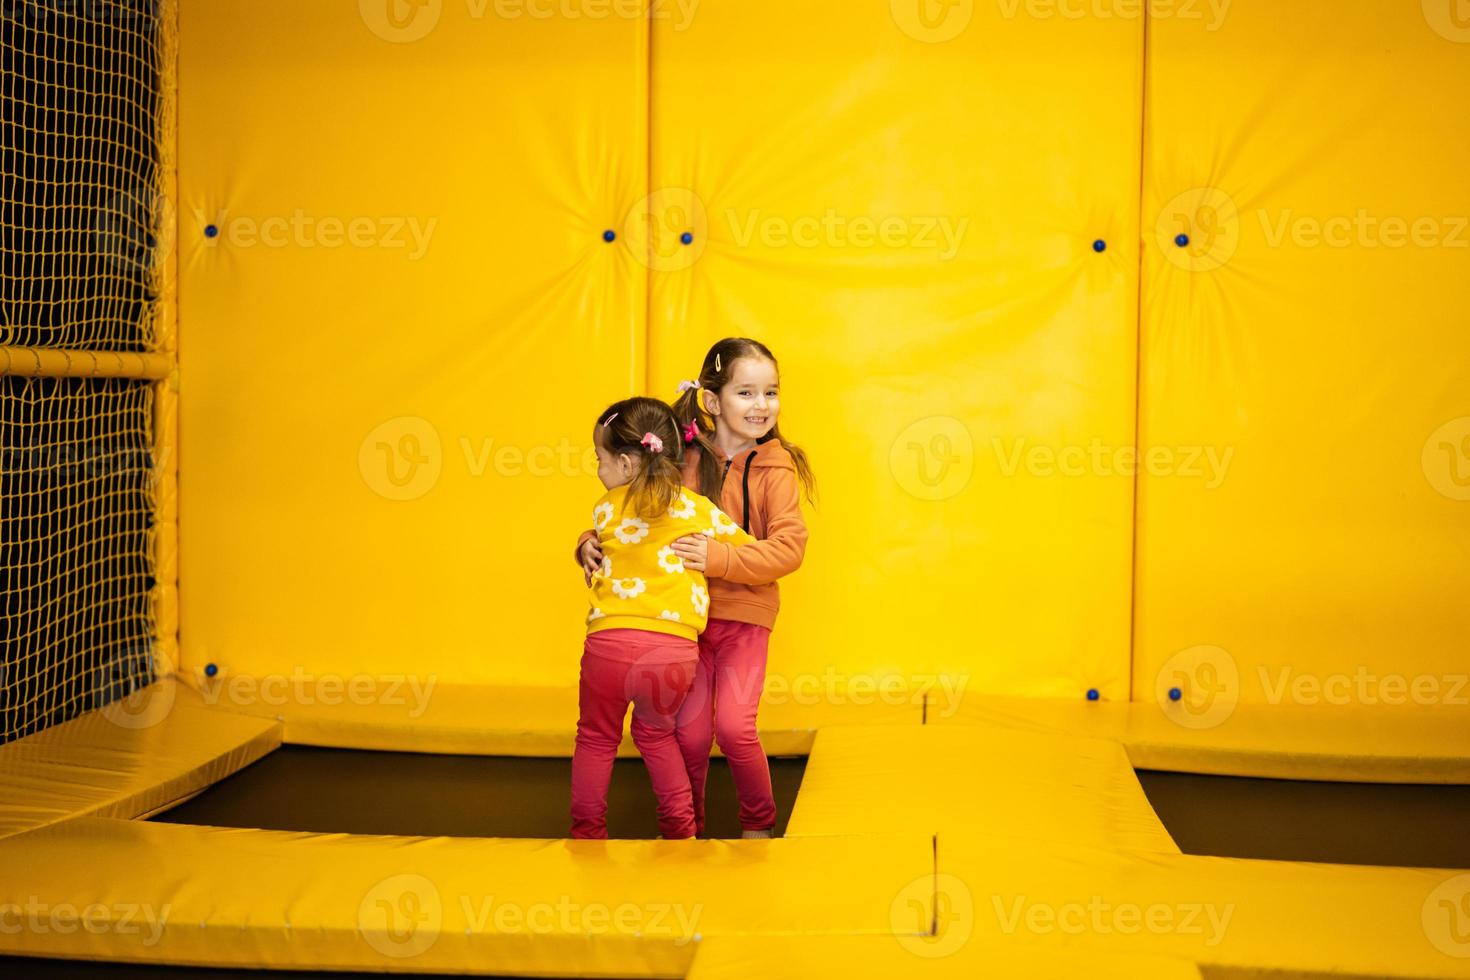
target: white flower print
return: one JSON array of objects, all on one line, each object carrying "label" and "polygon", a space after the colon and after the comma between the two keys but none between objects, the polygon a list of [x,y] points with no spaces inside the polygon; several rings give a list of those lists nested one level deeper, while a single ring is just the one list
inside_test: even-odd
[{"label": "white flower print", "polygon": [[646,590],[646,584],[642,578],[635,577],[626,579],[612,579],[611,586],[613,593],[620,598],[629,599],[634,598]]},{"label": "white flower print", "polygon": [[657,556],[659,566],[667,573],[682,573],[685,569],[681,558],[676,554],[671,546],[666,546],[659,549]]},{"label": "white flower print", "polygon": [[734,535],[739,529],[739,525],[721,511],[711,507],[710,515],[711,521],[712,535]]},{"label": "white flower print", "polygon": [[676,622],[680,622],[681,618],[679,613],[666,610],[660,612],[660,619]]},{"label": "white flower print", "polygon": [[625,544],[636,544],[649,534],[649,525],[643,520],[636,518],[624,518],[614,532],[616,539]]},{"label": "white flower print", "polygon": [[612,564],[609,557],[604,556],[601,566],[598,572],[594,573],[594,577],[600,576],[609,578],[612,577]]},{"label": "white flower print", "polygon": [[681,493],[679,499],[668,511],[670,517],[677,520],[687,520],[693,518],[695,514],[695,502],[685,494]]},{"label": "white flower print", "polygon": [[691,600],[696,614],[702,616],[706,614],[709,604],[709,598],[708,593],[705,588],[697,584],[691,585]]},{"label": "white flower print", "polygon": [[594,621],[605,616],[605,613],[599,608],[593,607],[585,619],[589,624]]},{"label": "white flower print", "polygon": [[595,506],[593,513],[594,526],[596,530],[601,531],[613,517],[614,509],[611,503],[605,501]]},{"label": "white flower print", "polygon": [[700,529],[699,533],[708,537],[713,538],[717,533],[714,527],[707,527]]}]

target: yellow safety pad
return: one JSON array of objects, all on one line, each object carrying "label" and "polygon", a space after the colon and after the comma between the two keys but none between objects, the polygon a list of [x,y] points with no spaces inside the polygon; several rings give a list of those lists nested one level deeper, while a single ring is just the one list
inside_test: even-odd
[{"label": "yellow safety pad", "polygon": [[823,978],[890,980],[901,978],[973,980],[980,977],[1076,980],[1082,977],[1107,980],[1200,980],[1199,969],[1187,961],[1147,955],[1124,956],[992,945],[979,939],[949,950],[946,935],[933,936],[851,937],[764,937],[758,944],[718,938],[701,943],[686,980],[747,980],[757,977],[773,980],[817,980]]},{"label": "yellow safety pad", "polygon": [[209,710],[201,705],[192,690],[166,677],[104,708],[0,746],[0,837],[23,833],[76,816],[137,817],[162,810],[202,790],[271,752],[282,743],[282,726],[274,721]]},{"label": "yellow safety pad", "polygon": [[980,836],[992,835],[1178,853],[1178,849],[1149,804],[1122,746],[1112,741],[1057,734],[1025,733],[1000,725],[909,728],[835,727],[823,729],[811,754],[786,835],[877,833],[919,829],[937,833],[942,843],[952,833]]},{"label": "yellow safety pad", "polygon": [[931,725],[1001,724],[1016,729],[1018,741],[1032,738],[1032,733],[1064,733],[1119,740],[1136,768],[1242,776],[1394,783],[1470,783],[1470,709],[1449,706],[1423,707],[1266,706],[1246,703],[1213,703],[1163,700],[1155,703],[1088,702],[1082,699],[1052,699],[967,695],[946,714],[928,712]]},{"label": "yellow safety pad", "polygon": [[[182,672],[180,676],[201,702],[219,709],[279,719],[284,725],[284,742],[343,748],[513,756],[571,756],[578,713],[577,687],[513,687],[440,684],[408,674],[392,685],[365,678],[360,688],[336,678],[301,675],[294,679],[218,674],[214,678]],[[922,725],[923,700],[848,699],[833,702],[789,697],[777,692],[775,703],[761,706],[757,729],[769,755],[806,755],[819,728],[829,724]],[[631,714],[625,720],[625,737],[619,751],[625,758],[639,755],[626,730]]]},{"label": "yellow safety pad", "polygon": [[[684,976],[701,937],[840,933],[889,935],[892,908],[916,880],[926,886],[933,878],[933,838],[924,834],[761,841],[571,841],[363,836],[228,829],[83,817],[0,844],[0,909],[11,918],[0,932],[0,952],[184,964],[559,976]],[[106,929],[13,928],[16,902],[44,908],[133,908],[144,918],[144,936]]]},{"label": "yellow safety pad", "polygon": [[587,604],[571,550],[601,492],[589,440],[599,409],[642,388],[646,274],[623,232],[626,217],[646,191],[647,25],[642,3],[603,4],[596,16],[548,16],[535,4],[209,0],[182,4],[180,55],[180,528],[182,665],[290,677],[295,672],[387,680],[407,670],[451,684],[575,684]]},{"label": "yellow safety pad", "polygon": [[1450,870],[1391,868],[1170,855],[1060,843],[1043,848],[1001,836],[941,835],[937,849],[936,905],[945,917],[944,936],[956,946],[972,939],[1014,947],[1157,954],[1188,959],[1207,967],[1227,967],[1262,973],[1298,971],[1373,977],[1470,977],[1470,959],[1464,958],[1463,922],[1454,918],[1470,890],[1470,875]]},{"label": "yellow safety pad", "polygon": [[1470,128],[1462,124],[1470,94],[1470,34],[1462,4],[1448,1],[1334,4],[1236,0],[1213,31],[1207,18],[1152,18],[1148,44],[1140,452],[1157,454],[1139,481],[1135,699],[1157,700],[1164,676],[1183,672],[1192,691],[1278,705],[1415,703],[1466,706],[1464,639],[1470,632],[1470,604],[1462,599],[1470,569],[1470,295],[1464,287],[1470,250]]},{"label": "yellow safety pad", "polygon": [[1127,697],[1133,487],[1130,476],[1086,467],[1087,446],[1126,447],[1134,438],[1138,188],[1143,30],[1140,17],[1040,18],[1005,4],[817,1],[798,4],[705,3],[686,24],[667,17],[653,22],[651,186],[654,240],[649,331],[650,379],[655,392],[672,397],[679,379],[694,376],[711,341],[735,333],[764,339],[782,361],[782,432],[810,452],[820,485],[820,506],[807,508],[812,538],[805,567],[782,583],[784,610],[772,643],[772,665],[796,675],[836,671],[846,678],[966,676],[974,689],[1055,696],[1095,687]]}]

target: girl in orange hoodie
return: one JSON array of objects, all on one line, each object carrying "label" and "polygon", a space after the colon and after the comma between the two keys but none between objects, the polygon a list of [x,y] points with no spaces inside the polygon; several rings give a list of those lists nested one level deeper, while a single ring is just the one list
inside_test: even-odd
[{"label": "girl in orange hoodie", "polygon": [[[686,567],[705,572],[710,592],[709,623],[699,642],[699,657],[693,685],[677,717],[676,736],[689,773],[697,833],[703,833],[705,788],[712,744],[717,741],[735,778],[744,838],[770,838],[776,819],[768,763],[756,731],[756,716],[764,683],[769,637],[779,609],[778,579],[800,567],[808,537],[798,501],[804,488],[810,500],[815,481],[803,450],[782,440],[777,424],[780,408],[778,367],[773,353],[761,343],[747,338],[725,338],[708,350],[698,380],[682,382],[675,408],[687,447],[683,469],[683,484],[711,499],[758,540],[737,549],[701,534],[680,538],[672,546]],[[588,575],[601,564],[596,540],[584,534],[577,556]]]}]

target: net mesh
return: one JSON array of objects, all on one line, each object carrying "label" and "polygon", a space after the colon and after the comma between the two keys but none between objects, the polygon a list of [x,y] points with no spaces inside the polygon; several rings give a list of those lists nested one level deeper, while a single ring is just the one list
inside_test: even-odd
[{"label": "net mesh", "polygon": [[[59,349],[147,351],[159,348],[161,262],[173,222],[160,175],[171,166],[165,135],[172,124],[171,45],[161,0],[0,0],[0,302],[0,344]],[[153,583],[156,496],[154,384],[144,379],[0,377],[0,567],[4,598],[0,635],[0,744],[102,706],[156,679]]]},{"label": "net mesh", "polygon": [[0,0],[0,45],[4,62],[0,78],[0,130],[3,134],[3,212],[0,216],[0,252],[4,265],[0,315],[0,343],[12,345],[147,350],[153,346],[153,259],[159,226],[168,222],[166,198],[158,192],[155,118],[159,107],[159,32],[154,0]]},{"label": "net mesh", "polygon": [[5,742],[103,705],[153,679],[153,629],[148,592],[152,585],[148,528],[152,525],[152,383],[134,380],[6,377],[0,399],[0,491],[5,503],[0,563],[6,577],[4,619],[8,649],[0,691],[0,724]]}]

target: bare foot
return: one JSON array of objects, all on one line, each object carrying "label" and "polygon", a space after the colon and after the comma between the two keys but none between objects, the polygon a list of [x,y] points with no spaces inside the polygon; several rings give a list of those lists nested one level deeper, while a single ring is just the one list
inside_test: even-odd
[{"label": "bare foot", "polygon": [[744,830],[742,833],[742,839],[750,840],[759,839],[772,839],[772,830]]}]

